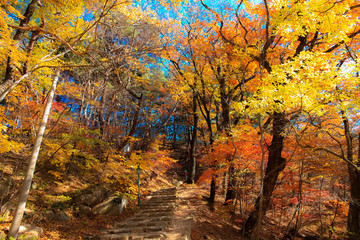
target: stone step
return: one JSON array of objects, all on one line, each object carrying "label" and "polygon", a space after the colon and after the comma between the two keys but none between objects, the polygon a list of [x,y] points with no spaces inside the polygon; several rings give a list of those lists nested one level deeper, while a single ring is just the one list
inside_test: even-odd
[{"label": "stone step", "polygon": [[154,201],[159,202],[172,202],[177,200],[176,196],[175,198],[164,198],[158,197],[160,198],[156,197],[153,197],[148,200],[143,201],[144,203],[151,202],[156,202]]},{"label": "stone step", "polygon": [[153,197],[147,202],[156,202],[154,201],[159,202],[166,202],[170,201],[168,202],[176,201],[176,197],[172,198],[167,198],[157,197]]},{"label": "stone step", "polygon": [[[153,221],[147,220],[149,221],[137,222],[129,222],[117,223],[115,224],[115,228],[122,228],[139,227],[152,227],[156,226],[163,227],[169,226],[171,223],[171,221]],[[111,229],[109,230],[105,231],[107,232],[113,230]]]},{"label": "stone step", "polygon": [[166,195],[149,195],[148,197],[152,199],[155,198],[176,198],[176,195],[174,194],[170,194],[172,195],[168,194]]},{"label": "stone step", "polygon": [[172,221],[173,216],[157,216],[159,217],[154,217],[150,218],[146,217],[135,217],[127,220],[127,222],[137,222],[141,223],[139,222],[154,221]]},{"label": "stone step", "polygon": [[132,224],[137,223],[141,224],[149,222],[155,222],[168,221],[172,221],[173,217],[173,215],[171,214],[167,215],[158,215],[150,217],[148,216],[142,216],[144,217],[137,216],[126,220],[118,224]]},{"label": "stone step", "polygon": [[152,220],[152,218],[163,217],[169,217],[173,216],[173,213],[148,213],[146,214],[142,214],[140,215],[147,218],[151,218]]},{"label": "stone step", "polygon": [[159,197],[171,197],[176,196],[176,193],[158,193],[154,194],[150,194],[147,196],[152,197],[156,197],[154,196]]},{"label": "stone step", "polygon": [[143,210],[138,214],[142,215],[141,214],[158,213],[173,213],[174,210],[172,209],[158,209],[152,208],[154,209],[147,209]]},{"label": "stone step", "polygon": [[176,207],[176,203],[174,203],[166,205],[159,205],[155,203],[151,204],[147,204],[142,206],[142,209],[145,210],[145,209],[148,210],[158,210],[160,211],[166,209],[170,207],[174,209]]},{"label": "stone step", "polygon": [[151,198],[150,200],[146,201],[144,201],[144,205],[146,203],[156,202],[161,203],[166,203],[164,204],[168,203],[171,203],[176,201],[176,198],[169,199],[159,198]]},{"label": "stone step", "polygon": [[160,208],[150,206],[148,206],[152,208],[145,208],[140,211],[139,214],[150,212],[174,212],[174,207],[170,206],[165,207],[161,208],[160,206]]},{"label": "stone step", "polygon": [[144,201],[141,206],[141,210],[142,209],[146,208],[144,207],[148,205],[153,205],[157,204],[159,206],[171,206],[177,203],[176,202],[175,200],[167,201],[160,201],[156,200],[158,201]]},{"label": "stone step", "polygon": [[154,192],[147,194],[150,195],[176,195],[176,191],[160,191],[156,192]]},{"label": "stone step", "polygon": [[176,191],[176,189],[174,186],[173,188],[169,188],[157,190],[156,192],[161,192],[172,191]]},{"label": "stone step", "polygon": [[159,205],[168,206],[176,204],[176,201],[175,200],[167,201],[162,201],[158,200],[160,201],[152,201],[146,202],[142,204],[142,208],[144,208],[150,205],[154,206],[155,205]]},{"label": "stone step", "polygon": [[147,210],[139,213],[139,215],[144,216],[152,216],[154,214],[160,214],[165,215],[172,214],[175,212],[172,210],[164,210],[166,211],[162,210],[153,209],[151,210]]},{"label": "stone step", "polygon": [[163,197],[168,196],[174,196],[176,195],[176,191],[172,192],[158,192],[147,194],[150,196],[165,196]]},{"label": "stone step", "polygon": [[147,209],[140,212],[139,211],[139,215],[143,214],[156,213],[173,213],[174,211],[174,209],[158,208],[155,207],[151,208],[147,208]]},{"label": "stone step", "polygon": [[139,226],[141,227],[137,227],[119,228],[115,228],[107,231],[108,234],[128,233],[150,233],[159,232],[163,231],[163,227],[153,226],[149,226],[143,227],[145,226]]},{"label": "stone step", "polygon": [[100,239],[103,240],[161,240],[165,239],[164,236],[165,235],[160,233],[140,234],[142,233],[135,234],[119,233],[117,234],[108,234],[100,236]]},{"label": "stone step", "polygon": [[176,194],[156,194],[152,195],[148,195],[147,197],[151,198],[158,197],[162,197],[166,198],[171,197],[176,197]]},{"label": "stone step", "polygon": [[144,206],[143,204],[142,209],[144,210],[148,210],[159,209],[157,210],[169,209],[174,210],[176,204],[168,204],[164,205],[146,205]]}]

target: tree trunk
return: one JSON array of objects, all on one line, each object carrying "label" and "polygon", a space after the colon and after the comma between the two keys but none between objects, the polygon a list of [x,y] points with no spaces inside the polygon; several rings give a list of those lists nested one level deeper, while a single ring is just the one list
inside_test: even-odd
[{"label": "tree trunk", "polygon": [[26,74],[28,71],[29,64],[29,60],[33,51],[35,45],[40,35],[40,31],[36,31],[32,32],[27,49],[27,54],[29,58],[24,64],[23,70],[23,74]]},{"label": "tree trunk", "polygon": [[209,203],[213,204],[215,202],[216,190],[216,176],[213,176],[211,180],[210,189]]},{"label": "tree trunk", "polygon": [[[205,93],[203,90],[203,97],[198,97],[200,111],[203,107],[203,111],[201,111],[201,112],[206,121],[208,128],[209,143],[210,151],[212,151],[212,146],[214,142],[214,139],[212,127],[212,119],[211,117],[209,108],[207,106],[208,102],[209,101],[205,99]],[[214,203],[215,199],[216,191],[216,176],[213,176],[211,182],[210,190],[209,203]],[[202,84],[203,89],[205,89],[204,84]],[[215,120],[218,121],[218,119]]]},{"label": "tree trunk", "polygon": [[264,175],[265,155],[266,153],[264,143],[265,138],[264,133],[265,135],[264,130],[262,124],[261,115],[259,115],[258,118],[258,124],[261,136],[260,137],[261,157],[261,162],[260,175],[261,185],[260,189],[258,209],[257,216],[257,220],[253,228],[252,234],[251,236],[251,240],[258,240],[261,230],[261,225],[263,214],[263,201],[264,193],[263,189],[264,183]]},{"label": "tree trunk", "polygon": [[174,124],[173,127],[174,128],[173,133],[173,149],[177,148],[176,147],[177,136],[178,126],[177,124]]},{"label": "tree trunk", "polygon": [[[19,27],[23,27],[27,26],[30,21],[31,18],[36,9],[36,6],[40,4],[40,0],[32,0],[28,5],[23,16],[25,17],[20,20]],[[3,83],[5,84],[9,81],[13,82],[14,80],[14,71],[15,67],[12,63],[12,58],[11,60],[10,55],[7,60],[7,64],[6,68],[5,77]],[[18,42],[19,41],[23,38],[24,32],[23,30],[18,29],[15,33],[13,40],[14,40]]]},{"label": "tree trunk", "polygon": [[348,166],[349,175],[350,179],[350,192],[351,196],[349,204],[348,222],[347,227],[349,234],[349,239],[360,239],[360,183],[360,175],[352,166]]},{"label": "tree trunk", "polygon": [[10,239],[11,237],[16,239],[24,212],[31,185],[35,169],[36,164],[44,133],[46,129],[46,124],[49,117],[54,96],[60,73],[61,68],[59,66],[56,71],[50,91],[48,96],[40,125],[37,134],[33,148],[27,171],[25,175],[25,179],[19,194],[19,198],[17,206],[15,210],[14,216],[7,238]]},{"label": "tree trunk", "polygon": [[[281,171],[285,168],[286,160],[281,156],[284,144],[284,129],[286,124],[286,120],[283,113],[273,113],[273,121],[272,134],[273,136],[271,144],[269,147],[269,152],[268,161],[265,172],[263,188],[262,212],[261,216],[263,217],[265,212],[268,208],[274,188],[276,184],[278,177]],[[250,214],[244,226],[243,232],[249,236],[253,230],[258,220],[259,212],[258,214],[259,209],[260,195],[256,200],[255,204],[255,208]]]},{"label": "tree trunk", "polygon": [[135,134],[137,126],[137,124],[141,110],[141,106],[143,98],[143,94],[140,94],[139,98],[138,96],[137,98],[138,102],[134,115],[133,120],[130,131],[129,132],[127,135],[122,141],[119,145],[119,150],[121,151],[129,142],[131,137]]},{"label": "tree trunk", "polygon": [[[350,181],[350,199],[349,204],[348,221],[347,228],[349,236],[349,239],[360,239],[360,180],[360,173],[352,166],[348,162],[348,170]],[[348,119],[345,113],[342,109],[341,111],[341,115],[343,122],[345,135],[347,146],[347,158],[350,162],[354,162],[353,151],[353,139],[351,135],[350,126]],[[359,164],[356,165],[359,167]]]},{"label": "tree trunk", "polygon": [[[231,98],[229,96],[226,92],[226,82],[224,76],[218,78],[220,88],[219,88],[221,100],[221,105],[222,113],[221,111],[222,121],[222,129],[224,132],[227,138],[231,138],[230,110],[230,100]],[[230,164],[228,172],[228,177],[227,181],[228,181],[227,185],[226,194],[224,205],[226,205],[230,202],[234,201],[236,195],[234,189],[233,189],[236,185],[236,180],[234,163],[233,163],[230,155],[226,155],[226,161],[229,165]],[[220,72],[218,72],[218,73],[220,77]],[[220,67],[218,70],[219,71]]]},{"label": "tree trunk", "polygon": [[[15,81],[15,71],[16,67],[13,62],[9,54],[7,61],[4,79],[0,85],[0,101],[2,101],[12,90],[14,88],[24,79],[31,75],[31,72],[27,72],[27,64],[25,61],[22,75],[19,79]],[[40,0],[32,0],[28,5],[23,15],[24,17],[20,20],[19,27],[23,27],[27,26],[36,9],[37,5],[41,5]],[[20,43],[20,40],[22,40],[24,34],[24,30],[18,29],[15,33],[13,39],[16,43],[16,47],[19,47]],[[37,40],[38,33],[33,32],[32,37],[29,42],[28,50],[28,54],[31,54],[33,46]]]},{"label": "tree trunk", "polygon": [[100,107],[98,111],[99,113],[98,117],[100,128],[100,132],[102,140],[106,140],[105,131],[105,127],[106,123],[105,118],[105,113],[107,94],[107,83],[105,80],[103,84],[102,94],[101,98]]},{"label": "tree trunk", "polygon": [[196,96],[194,93],[193,100],[193,128],[191,136],[190,147],[190,158],[192,166],[191,171],[191,179],[189,179],[187,180],[194,184],[195,180],[196,170],[196,166],[195,149],[197,138],[197,133],[198,117],[196,112],[197,110],[197,105]]},{"label": "tree trunk", "polygon": [[228,137],[230,130],[230,101],[226,93],[226,82],[224,77],[220,77],[218,81],[219,81],[220,89],[219,87],[221,101],[221,105],[222,113],[221,111],[222,123],[221,121],[222,128],[225,132]]},{"label": "tree trunk", "polygon": [[229,167],[227,181],[227,186],[225,200],[224,204],[225,206],[229,204],[229,203],[235,199],[235,193],[234,188],[236,185],[236,179],[234,175],[235,168],[234,167],[234,163],[231,163]]},{"label": "tree trunk", "polygon": [[226,196],[226,192],[228,188],[228,178],[229,172],[227,171],[224,176],[223,179],[223,183],[220,185],[222,185],[221,188],[221,192],[224,193],[225,197]]},{"label": "tree trunk", "polygon": [[[209,203],[213,204],[215,202],[216,190],[216,180],[217,176],[215,175],[213,176],[212,177],[210,186],[210,190]],[[210,146],[211,152],[212,150],[212,146],[214,142],[214,138],[212,132],[209,132],[209,136]]]}]

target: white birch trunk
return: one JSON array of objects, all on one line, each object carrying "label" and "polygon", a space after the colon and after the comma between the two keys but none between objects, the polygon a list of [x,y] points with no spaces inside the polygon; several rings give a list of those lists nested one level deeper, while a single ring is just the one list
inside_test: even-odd
[{"label": "white birch trunk", "polygon": [[19,198],[18,202],[11,225],[8,235],[8,239],[12,238],[16,239],[18,234],[19,229],[26,205],[35,169],[44,133],[46,128],[46,124],[49,117],[54,96],[57,84],[59,79],[61,67],[58,67],[55,74],[49,94],[45,107],[40,125],[38,129],[37,134],[33,148],[27,171],[25,175],[24,182],[20,189]]}]

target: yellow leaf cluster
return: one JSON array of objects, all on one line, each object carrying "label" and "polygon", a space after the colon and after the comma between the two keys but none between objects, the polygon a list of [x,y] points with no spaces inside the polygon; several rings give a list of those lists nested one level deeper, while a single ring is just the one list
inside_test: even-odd
[{"label": "yellow leaf cluster", "polygon": [[24,147],[24,144],[9,140],[9,136],[8,136],[6,131],[7,129],[7,127],[3,125],[0,125],[0,154],[3,153],[7,152],[11,150],[18,152]]},{"label": "yellow leaf cluster", "polygon": [[[335,92],[337,87],[342,85],[348,79],[344,77],[344,71],[337,68],[337,61],[334,61],[328,54],[308,52],[304,51],[295,59],[284,64],[273,67],[273,72],[262,79],[262,84],[258,91],[250,101],[251,111],[260,112],[260,113],[268,110],[283,111],[286,109],[301,109],[308,112],[313,111],[322,115],[322,106],[327,103],[336,100]],[[343,96],[339,98],[345,99]]]}]

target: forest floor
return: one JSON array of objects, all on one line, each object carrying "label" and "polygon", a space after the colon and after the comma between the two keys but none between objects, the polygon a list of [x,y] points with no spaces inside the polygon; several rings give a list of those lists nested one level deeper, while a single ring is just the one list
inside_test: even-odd
[{"label": "forest floor", "polygon": [[[76,210],[70,207],[65,210],[66,214],[71,217],[69,221],[58,221],[50,220],[45,217],[44,213],[50,209],[52,204],[58,200],[66,199],[70,193],[87,187],[90,183],[77,175],[68,175],[67,178],[57,181],[41,175],[37,174],[34,179],[37,187],[31,190],[26,209],[25,215],[22,223],[30,224],[43,228],[43,233],[40,240],[79,240],[88,235],[99,235],[103,230],[112,228],[115,223],[123,220],[134,215],[138,212],[137,199],[132,199],[122,215],[118,216],[99,215],[83,216],[78,216]],[[219,190],[214,205],[210,206],[206,200],[209,195],[209,185],[183,184],[177,188],[178,205],[175,214],[175,218],[192,218],[192,230],[191,234],[192,240],[212,239],[215,240],[234,240],[241,239],[241,224],[246,216],[241,219],[240,214],[231,215],[234,206],[223,206],[224,197]],[[180,165],[164,173],[160,173],[154,174],[154,172],[143,173],[142,185],[143,199],[150,192],[165,188],[171,188],[177,180],[183,171]],[[23,156],[16,154],[2,154],[0,157],[0,170],[10,175],[13,165],[19,165],[17,173],[12,175],[18,187],[23,177],[21,173],[24,171],[25,165],[20,163],[25,162]],[[266,223],[263,227],[261,237],[263,239],[277,239],[275,228],[272,222],[265,219]],[[4,214],[0,214],[0,236],[6,234],[11,224],[12,215]],[[15,201],[10,209],[14,209]]]},{"label": "forest floor", "polygon": [[[31,224],[42,228],[44,232],[41,237],[41,240],[81,240],[83,236],[94,235],[100,235],[102,231],[113,228],[114,224],[134,215],[138,212],[137,201],[132,200],[121,216],[95,215],[88,217],[81,217],[77,216],[71,211],[66,212],[71,218],[70,220],[61,222],[46,219],[42,214],[47,210],[48,206],[47,199],[54,196],[61,196],[76,186],[82,185],[74,179],[68,179],[67,181],[50,183],[45,189],[32,190],[27,205],[27,210],[31,209],[32,214],[26,214],[24,218],[23,223]],[[209,187],[205,185],[187,184],[181,184],[177,190],[177,204],[174,218],[192,219],[192,223],[191,240],[241,240],[241,221],[239,215],[231,216],[229,206],[223,206],[224,197],[218,194],[214,205],[211,207],[206,199],[209,194]],[[144,182],[144,188],[154,191],[164,188],[173,187],[172,179],[176,178],[175,174],[171,175],[160,175],[153,179]],[[267,221],[262,230],[261,239],[280,239],[274,236],[274,225]],[[0,217],[0,235],[7,232],[10,226],[12,215],[8,217]],[[181,228],[182,226],[175,226]]]},{"label": "forest floor", "polygon": [[[178,203],[175,213],[175,217],[183,218],[184,217],[192,219],[192,225],[191,240],[198,240],[206,239],[211,240],[219,240],[240,239],[240,228],[231,225],[228,220],[228,216],[224,216],[219,210],[213,210],[203,196],[207,195],[207,189],[192,184],[190,185],[184,184],[179,187],[177,193]],[[112,227],[114,223],[122,220],[135,214],[136,210],[136,206],[130,206],[121,217],[111,217],[103,215],[95,216],[91,218],[77,218],[73,217],[70,221],[58,222],[44,219],[40,216],[35,216],[30,219],[25,219],[25,222],[33,224],[40,227],[44,230],[41,240],[72,239],[81,239],[85,235],[98,235],[101,231]],[[2,221],[0,224],[0,230],[6,232],[10,225],[10,221]],[[220,202],[214,204],[220,205]]]},{"label": "forest floor", "polygon": [[[60,198],[65,198],[69,192],[79,189],[85,188],[87,183],[75,176],[69,176],[61,181],[55,181],[42,177],[36,177],[35,181],[38,185],[36,189],[32,189],[28,200],[27,207],[22,223],[30,224],[42,228],[43,232],[40,240],[56,240],[60,239],[73,240],[78,240],[87,235],[99,235],[103,230],[111,228],[115,223],[134,215],[139,210],[136,205],[137,201],[132,200],[122,215],[117,217],[104,215],[95,215],[88,217],[80,217],[76,215],[75,211],[70,208],[65,211],[71,219],[67,221],[60,221],[48,220],[44,215],[52,203]],[[207,186],[199,186],[192,184],[183,184],[178,188],[177,195],[179,199],[175,217],[190,217],[193,219],[192,230],[192,240],[211,239],[221,240],[224,239],[240,239],[239,228],[230,224],[230,217],[222,207],[222,198],[217,199],[215,210],[208,204],[204,196],[207,196],[209,190]],[[142,181],[144,192],[151,191],[155,191],[162,188],[168,188],[173,186],[173,180],[178,178],[177,171],[171,171],[166,174],[159,174],[153,178],[146,178]],[[17,154],[4,154],[0,156],[1,160],[0,170],[11,173],[6,169],[13,167],[15,160],[21,157]],[[12,214],[8,215],[0,215],[0,236],[6,234],[11,224]],[[18,174],[12,176],[16,182],[21,182],[22,177],[21,173],[25,169],[25,165],[19,168]],[[14,209],[14,203],[12,209]]]}]

